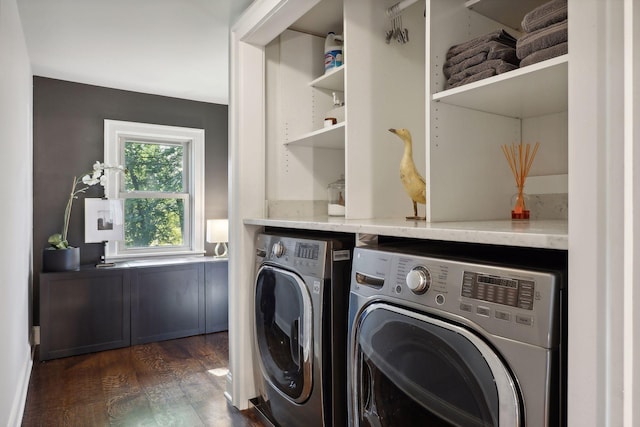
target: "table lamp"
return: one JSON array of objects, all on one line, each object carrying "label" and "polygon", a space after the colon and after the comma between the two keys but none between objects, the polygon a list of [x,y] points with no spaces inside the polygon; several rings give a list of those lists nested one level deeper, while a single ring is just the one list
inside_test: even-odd
[{"label": "table lamp", "polygon": [[226,257],[228,249],[227,247],[228,237],[228,219],[211,219],[207,221],[206,241],[209,243],[216,243],[214,253],[216,258]]}]

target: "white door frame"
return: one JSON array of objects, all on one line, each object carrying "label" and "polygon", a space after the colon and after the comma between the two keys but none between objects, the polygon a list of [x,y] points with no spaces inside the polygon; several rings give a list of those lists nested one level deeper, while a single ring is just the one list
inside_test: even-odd
[{"label": "white door frame", "polygon": [[240,410],[248,408],[250,399],[257,395],[253,369],[253,287],[255,268],[254,237],[258,227],[243,225],[243,218],[260,218],[264,217],[265,190],[265,58],[264,47],[316,4],[320,0],[256,0],[241,16],[231,30],[230,39],[229,166],[229,217],[230,237],[229,260],[229,372],[225,397]]}]

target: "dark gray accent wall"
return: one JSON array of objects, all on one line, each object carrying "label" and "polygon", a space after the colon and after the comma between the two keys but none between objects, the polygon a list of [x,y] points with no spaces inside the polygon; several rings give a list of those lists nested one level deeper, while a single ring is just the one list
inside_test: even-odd
[{"label": "dark gray accent wall", "polygon": [[[83,84],[35,76],[33,81],[34,173],[33,219],[34,281],[34,317],[38,317],[38,274],[41,270],[42,262],[41,252],[47,245],[47,236],[61,231],[65,207],[71,188],[73,177],[90,171],[94,162],[104,160],[103,149],[104,120],[107,119],[205,129],[205,218],[223,218],[227,216],[228,166],[228,106],[140,93]],[[82,195],[73,205],[68,236],[70,245],[81,247],[81,264],[97,263],[102,252],[102,244],[84,244],[84,198]],[[86,197],[103,197],[102,186],[94,186],[86,193]],[[212,253],[212,247],[206,246],[207,252]],[[39,324],[39,318],[33,324]]]}]

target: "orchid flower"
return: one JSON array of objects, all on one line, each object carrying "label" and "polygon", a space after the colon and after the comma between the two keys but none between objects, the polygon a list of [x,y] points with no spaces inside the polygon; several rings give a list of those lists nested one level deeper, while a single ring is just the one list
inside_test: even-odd
[{"label": "orchid flower", "polygon": [[[122,165],[112,166],[108,166],[103,163],[97,161],[93,164],[92,171],[85,174],[80,177],[74,176],[70,196],[65,209],[63,229],[61,233],[57,233],[50,236],[48,241],[55,249],[65,249],[69,247],[67,237],[69,223],[73,200],[78,198],[78,195],[86,192],[89,187],[98,184],[104,186],[107,181],[106,174],[108,170],[114,170],[117,172],[126,172],[126,168]],[[84,186],[78,187],[82,184]]]}]

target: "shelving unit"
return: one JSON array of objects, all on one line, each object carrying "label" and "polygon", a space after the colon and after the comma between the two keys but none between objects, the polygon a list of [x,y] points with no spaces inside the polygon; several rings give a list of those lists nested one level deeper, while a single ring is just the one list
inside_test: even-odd
[{"label": "shelving unit", "polygon": [[[345,22],[345,50],[349,52],[347,64],[325,73],[320,61],[323,38],[309,35],[319,31],[284,32],[277,50],[280,62],[277,79],[278,101],[267,107],[274,120],[269,126],[282,126],[275,140],[270,168],[276,165],[278,169],[268,173],[267,201],[296,200],[312,204],[324,200],[327,185],[344,172],[346,180],[347,207],[346,219],[367,219],[403,217],[410,213],[411,205],[397,177],[402,149],[396,137],[386,131],[391,127],[406,127],[413,135],[413,157],[419,172],[424,174],[427,182],[426,217],[432,222],[501,220],[508,218],[514,185],[512,176],[500,149],[500,145],[529,141],[541,141],[541,151],[530,175],[566,175],[568,166],[556,159],[566,158],[567,145],[566,116],[568,108],[568,54],[459,87],[443,90],[442,59],[450,46],[505,26],[513,34],[526,13],[546,0],[526,0],[514,5],[508,0],[426,0],[425,5],[418,2],[404,11],[403,22],[413,36],[407,45],[386,44],[383,38],[371,36],[373,32],[384,32],[388,19],[385,5],[356,1],[344,1],[342,11]],[[337,92],[346,102],[348,121],[325,128],[322,121],[330,107],[331,92]],[[556,161],[553,165],[535,170],[548,159]]]},{"label": "shelving unit", "polygon": [[535,8],[547,2],[549,0],[522,0],[509,2],[506,8],[504,0],[467,0],[464,6],[469,9],[488,17],[513,29],[521,30],[521,22],[524,15]]},{"label": "shelving unit", "polygon": [[344,150],[345,126],[345,122],[342,122],[330,127],[318,129],[318,130],[301,135],[285,142],[285,144],[293,146],[303,146],[320,148],[339,149]]},{"label": "shelving unit", "polygon": [[[344,99],[345,65],[325,72],[323,58],[324,38],[315,35],[320,31],[300,31],[288,29],[270,42],[266,50],[265,80],[266,84],[266,110],[269,116],[266,121],[265,215],[273,216],[304,212],[321,214],[327,210],[327,185],[345,174],[345,152],[346,124],[344,120],[330,127],[324,127],[324,119],[333,107],[332,91],[336,93],[340,99]],[[319,22],[310,18],[309,22]]]},{"label": "shelving unit", "polygon": [[[300,146],[320,148],[337,149],[345,150],[345,122],[341,122],[329,127],[325,127],[308,132],[300,135],[296,135],[286,140],[285,144],[291,146]],[[340,92],[341,98],[344,91],[344,85],[345,65],[341,66],[327,72],[308,83],[311,88],[326,90],[332,92]],[[312,122],[317,123],[321,121],[315,116]]]},{"label": "shelving unit", "polygon": [[310,82],[309,85],[316,88],[325,89],[329,90],[334,91],[344,92],[344,82],[345,66],[344,64],[334,69],[329,71]]},{"label": "shelving unit", "polygon": [[[428,137],[428,189],[427,218],[431,221],[468,221],[504,219],[509,217],[511,198],[514,191],[514,183],[500,149],[500,145],[524,142],[541,142],[541,148],[529,176],[567,174],[568,164],[559,159],[567,159],[568,141],[567,121],[568,101],[568,54],[451,89],[443,90],[445,79],[442,69],[447,50],[452,46],[501,28],[513,33],[520,29],[520,23],[526,13],[545,2],[538,0],[512,2],[504,0],[471,0],[467,1],[429,0],[427,6],[430,16],[430,44],[428,48],[429,94],[427,119]],[[544,213],[546,219],[561,219],[567,215],[560,196],[558,207]]]},{"label": "shelving unit", "polygon": [[432,100],[471,109],[504,116],[518,118],[534,117],[566,111],[568,107],[567,93],[568,89],[567,73],[568,67],[568,54],[535,64],[479,81],[433,94]]}]

